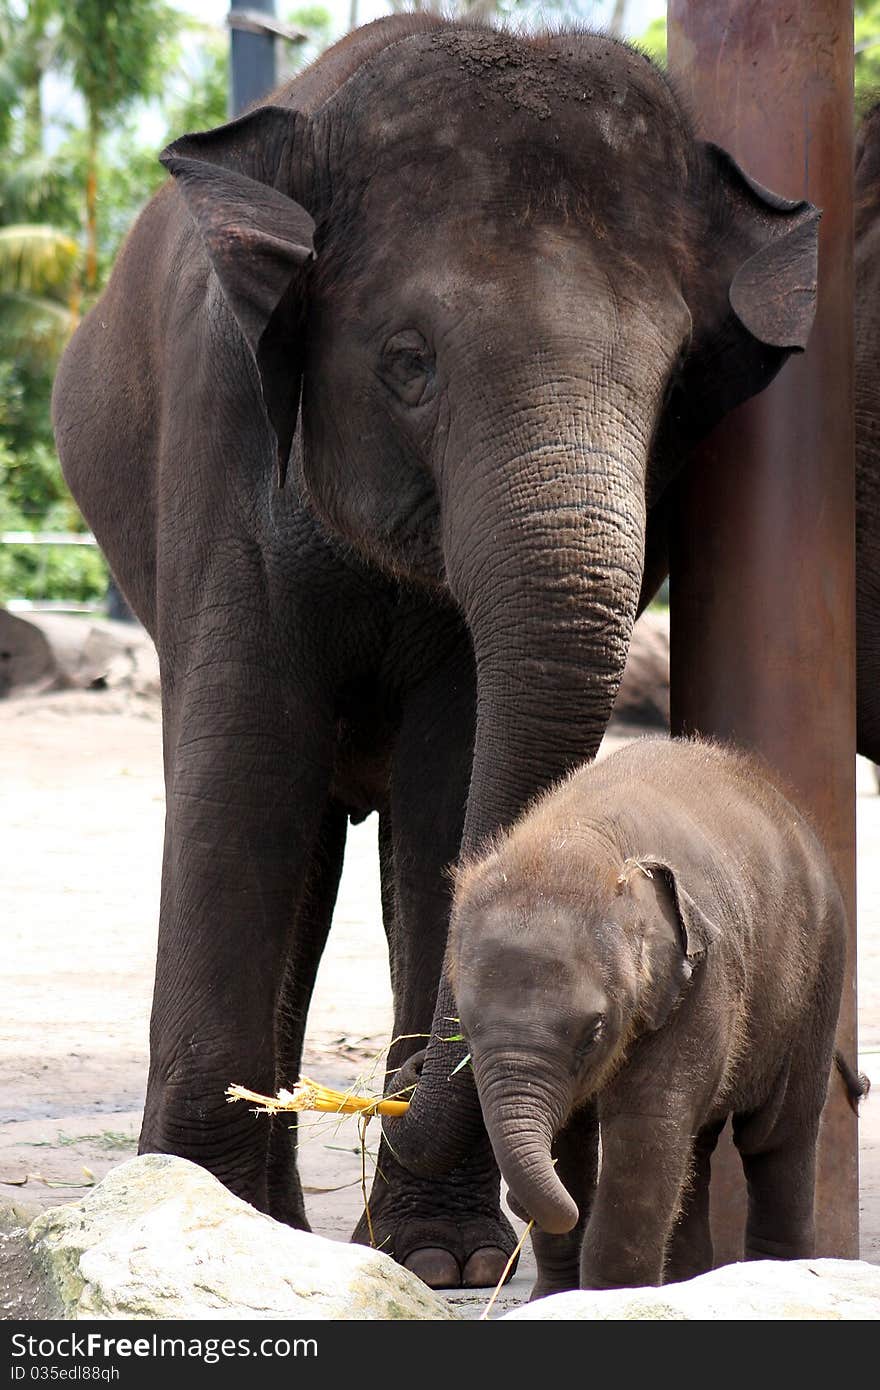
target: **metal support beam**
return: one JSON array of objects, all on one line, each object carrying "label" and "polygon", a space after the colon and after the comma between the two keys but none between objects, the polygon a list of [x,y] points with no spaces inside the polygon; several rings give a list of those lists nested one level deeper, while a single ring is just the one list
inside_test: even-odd
[{"label": "metal support beam", "polygon": [[[818,312],[806,354],[789,361],[770,388],[729,416],[701,448],[682,482],[671,549],[671,690],[673,729],[717,735],[757,749],[782,773],[826,839],[851,915],[850,961],[837,1040],[848,1058],[855,1060],[855,699],[852,182],[853,156],[853,6],[848,0],[669,0],[668,65],[704,136],[726,147],[752,176],[789,199],[807,198],[824,210],[820,231]],[[821,1129],[817,1200],[817,1254],[847,1257],[858,1255],[858,1158],[856,1122],[834,1077]],[[713,1187],[713,1230],[717,1263],[740,1257],[744,1208],[741,1175],[729,1149],[720,1155]]]},{"label": "metal support beam", "polygon": [[[231,57],[229,111],[230,118],[238,115],[254,102],[267,94],[276,84],[276,36],[278,29],[275,13],[275,0],[251,0],[238,4],[233,0],[229,16]],[[259,17],[265,15],[265,25],[260,32]]]}]

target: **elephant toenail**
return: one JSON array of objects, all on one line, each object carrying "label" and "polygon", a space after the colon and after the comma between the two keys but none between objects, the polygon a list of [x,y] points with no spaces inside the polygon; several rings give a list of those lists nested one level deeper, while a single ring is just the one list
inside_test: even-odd
[{"label": "elephant toenail", "polygon": [[461,1288],[461,1273],[458,1262],[448,1251],[433,1247],[426,1247],[414,1251],[404,1260],[405,1267],[415,1274],[431,1288]]},{"label": "elephant toenail", "polygon": [[[505,1251],[496,1247],[483,1247],[474,1251],[466,1262],[462,1281],[464,1287],[495,1287],[503,1275],[509,1256]],[[514,1260],[505,1282],[508,1282],[515,1272],[517,1262]]]}]

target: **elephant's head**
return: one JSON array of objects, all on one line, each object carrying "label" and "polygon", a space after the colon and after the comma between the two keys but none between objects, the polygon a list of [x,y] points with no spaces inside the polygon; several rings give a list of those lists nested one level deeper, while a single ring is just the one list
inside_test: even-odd
[{"label": "elephant's head", "polygon": [[643,1035],[661,1029],[680,1002],[718,931],[689,894],[677,866],[653,856],[620,861],[605,837],[574,826],[536,846],[534,822],[517,825],[498,851],[459,872],[449,951],[449,967],[486,1124],[498,1164],[521,1211],[550,1233],[566,1232],[577,1223],[578,1209],[554,1172],[552,1140],[575,1108],[595,1097],[624,1062],[629,1048]]},{"label": "elephant's head", "polygon": [[[622,673],[642,583],[646,516],[692,445],[729,409],[766,385],[792,350],[803,348],[813,316],[818,213],[808,203],[786,203],[752,183],[722,150],[696,140],[666,78],[640,54],[608,39],[582,34],[525,37],[423,19],[420,30],[348,66],[346,81],[302,112],[268,105],[219,130],[179,139],[162,156],[195,218],[225,301],[255,359],[265,405],[266,458],[273,440],[283,475],[289,454],[316,513],[368,562],[459,605],[472,635],[477,670],[477,724],[464,847],[471,852],[542,789],[598,748]],[[479,1121],[472,1097],[448,1124],[446,1153],[421,1120],[448,1086],[450,1048],[429,1049],[418,1097],[391,1140],[410,1166],[452,1163]],[[457,1012],[445,984],[438,998],[436,1023]]]}]

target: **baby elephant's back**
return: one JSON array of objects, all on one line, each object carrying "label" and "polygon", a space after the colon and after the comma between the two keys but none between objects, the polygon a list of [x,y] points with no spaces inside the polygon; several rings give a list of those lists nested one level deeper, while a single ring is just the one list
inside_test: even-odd
[{"label": "baby elephant's back", "polygon": [[845,908],[829,856],[807,818],[771,780],[765,766],[746,754],[693,740],[651,741],[621,750],[623,782],[639,782],[638,798],[660,850],[676,863],[690,894],[721,931],[714,962],[740,994],[743,1041],[776,1038],[787,1048],[825,1000],[836,1014],[842,983],[846,936]]}]

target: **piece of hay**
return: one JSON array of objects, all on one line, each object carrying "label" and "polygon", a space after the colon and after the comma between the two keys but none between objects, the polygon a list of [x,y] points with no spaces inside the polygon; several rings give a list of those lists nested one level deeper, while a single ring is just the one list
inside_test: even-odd
[{"label": "piece of hay", "polygon": [[339,1114],[358,1114],[368,1118],[376,1114],[398,1117],[407,1112],[410,1101],[393,1097],[364,1097],[326,1087],[301,1075],[292,1091],[281,1088],[275,1097],[266,1096],[236,1084],[229,1085],[226,1092],[227,1101],[247,1100],[254,1103],[258,1109],[270,1115],[280,1112],[314,1111]]}]

